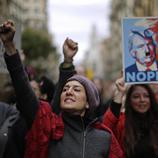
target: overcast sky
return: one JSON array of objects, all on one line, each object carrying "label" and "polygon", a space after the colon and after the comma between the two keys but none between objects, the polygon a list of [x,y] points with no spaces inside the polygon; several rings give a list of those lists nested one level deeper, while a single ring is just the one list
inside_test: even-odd
[{"label": "overcast sky", "polygon": [[96,24],[98,35],[99,33],[100,38],[103,38],[109,35],[109,23],[108,19],[110,10],[110,1],[112,0],[48,0],[48,24],[49,30],[54,36],[56,43],[59,48],[60,53],[62,49],[62,45],[66,37],[69,37],[79,43],[79,51],[76,58],[74,59],[81,60],[83,57],[84,53],[88,48],[89,44],[88,43],[92,25]]}]

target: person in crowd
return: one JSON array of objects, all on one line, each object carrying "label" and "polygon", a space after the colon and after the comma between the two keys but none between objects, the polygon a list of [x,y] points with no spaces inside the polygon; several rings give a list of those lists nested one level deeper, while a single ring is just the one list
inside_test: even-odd
[{"label": "person in crowd", "polygon": [[42,94],[41,95],[40,87],[39,83],[35,80],[31,80],[30,83],[30,84],[32,88],[35,93],[35,95],[38,97],[36,98],[41,98]]},{"label": "person in crowd", "polygon": [[68,38],[67,37],[63,44],[63,51],[64,59],[63,63],[60,64],[59,69],[59,77],[58,82],[56,86],[56,90],[55,90],[53,98],[51,102],[51,107],[52,105],[53,111],[57,114],[59,114],[61,110],[60,109],[60,105],[59,107],[60,101],[60,96],[59,94],[61,93],[64,86],[67,80],[67,79],[71,77],[77,73],[75,69],[75,66],[73,64],[73,58],[76,54],[78,50],[78,47],[75,48],[77,49],[73,49],[72,44],[77,45],[77,43],[76,43],[70,39]]},{"label": "person in crowd", "polygon": [[33,80],[35,80],[37,75],[36,71],[34,67],[30,65],[25,65],[25,70],[27,73],[30,81]]},{"label": "person in crowd", "polygon": [[99,92],[101,99],[102,100],[104,100],[104,86],[103,79],[101,77],[95,76],[95,78],[94,76],[92,80],[93,82],[96,86]]},{"label": "person in crowd", "polygon": [[[122,151],[118,143],[113,134],[105,125],[101,124],[95,116],[95,109],[99,106],[100,102],[98,91],[94,84],[89,80],[82,76],[77,75],[73,76],[67,80],[62,91],[60,95],[60,102],[61,112],[59,116],[53,113],[51,108],[47,102],[43,102],[38,100],[31,87],[27,76],[26,72],[25,72],[18,53],[13,42],[13,38],[15,33],[15,27],[12,21],[9,20],[3,23],[3,30],[0,34],[0,36],[4,44],[6,51],[4,56],[17,96],[18,102],[21,103],[18,107],[21,113],[25,118],[28,124],[31,128],[28,133],[26,138],[27,142],[26,147],[25,158],[44,158],[49,157],[58,158],[72,158],[76,157],[77,158],[81,157],[90,158],[94,157],[101,158],[121,158],[124,156]],[[71,46],[72,51],[76,53],[78,48],[78,45],[72,41]],[[69,62],[68,59],[64,58],[65,62]]]},{"label": "person in crowd", "polygon": [[13,106],[3,102],[0,102],[0,158],[22,158],[24,155],[25,141],[25,137],[27,130],[26,124],[20,115],[17,109]]},{"label": "person in crowd", "polygon": [[41,76],[39,83],[41,95],[43,96],[43,100],[44,99],[50,103],[52,102],[50,101],[52,101],[55,89],[55,85],[49,78],[45,76]]},{"label": "person in crowd", "polygon": [[[6,100],[9,103],[4,102],[0,102],[0,158],[20,158],[24,157],[25,142],[25,138],[27,131],[27,126],[24,119],[23,118],[20,114],[19,112],[13,104],[15,104],[15,99],[14,92],[12,89],[12,85],[9,83],[7,83],[4,87],[3,92],[7,95]],[[0,38],[4,30],[2,26],[0,26]]]},{"label": "person in crowd", "polygon": [[[58,114],[60,113],[60,109],[59,105],[60,99],[59,95],[61,92],[64,85],[68,78],[76,74],[82,75],[83,76],[87,76],[82,74],[78,71],[78,67],[76,68],[73,64],[73,58],[75,55],[77,51],[78,50],[73,50],[71,45],[73,44],[71,43],[76,43],[67,37],[63,44],[63,50],[64,58],[64,62],[60,64],[59,69],[59,82],[57,83],[57,87],[53,98],[54,98],[51,103],[52,107],[53,107],[53,111],[57,113]],[[103,102],[101,98],[101,104],[98,108],[96,114],[99,117],[101,117],[105,112],[111,101],[111,100],[106,101],[108,102]],[[102,87],[100,85],[98,86],[97,87],[98,83],[96,86],[99,92],[99,96],[101,92],[102,94]],[[99,78],[96,78],[94,82],[95,84],[95,81]]]},{"label": "person in crowd", "polygon": [[93,82],[96,86],[99,92],[101,100],[101,105],[102,105],[100,109],[101,114],[104,114],[106,111],[110,103],[110,100],[106,101],[105,99],[104,92],[104,82],[102,78],[98,76],[95,76],[95,78],[94,76],[92,80]]},{"label": "person in crowd", "polygon": [[86,70],[83,65],[77,65],[75,68],[75,69],[77,73],[78,74],[84,76],[86,76]]},{"label": "person in crowd", "polygon": [[16,101],[16,98],[14,88],[12,85],[13,84],[9,81],[5,83],[4,86],[2,86],[3,91],[2,96],[3,99],[1,101],[6,103],[10,105],[15,105]]},{"label": "person in crowd", "polygon": [[[104,118],[104,124],[108,126],[114,133],[120,144],[124,150],[126,158],[150,158],[148,157],[157,158],[158,156],[158,106],[155,99],[153,92],[148,84],[137,84],[131,85],[128,89],[127,94],[126,91],[126,87],[124,83],[123,78],[120,78],[116,80],[116,87],[115,87],[113,100],[111,104],[110,109],[105,113]],[[125,102],[124,104],[125,108],[125,112],[120,112],[121,106],[123,99],[124,94],[126,94]]]}]

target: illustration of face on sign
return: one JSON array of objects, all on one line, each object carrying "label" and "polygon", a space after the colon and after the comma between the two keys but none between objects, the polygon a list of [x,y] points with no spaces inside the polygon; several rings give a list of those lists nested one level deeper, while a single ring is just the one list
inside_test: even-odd
[{"label": "illustration of face on sign", "polygon": [[136,18],[128,19],[130,18],[126,18],[124,19],[123,20],[123,36],[124,42],[123,40],[124,51],[124,55],[123,53],[124,58],[123,62],[124,66],[124,72],[125,82],[128,83],[148,83],[158,81],[158,71],[157,73],[158,67],[158,62],[156,56],[157,56],[158,36],[158,18]]}]

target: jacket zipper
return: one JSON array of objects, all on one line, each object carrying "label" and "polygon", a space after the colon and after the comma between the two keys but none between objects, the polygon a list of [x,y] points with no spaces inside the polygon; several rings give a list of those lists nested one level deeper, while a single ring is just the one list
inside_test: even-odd
[{"label": "jacket zipper", "polygon": [[86,130],[84,126],[84,121],[82,117],[81,117],[83,129],[83,143],[82,154],[82,158],[85,158],[85,147],[86,139],[85,141],[86,137]]},{"label": "jacket zipper", "polygon": [[86,131],[84,131],[83,134],[83,154],[82,158],[85,158],[85,149],[86,137]]},{"label": "jacket zipper", "polygon": [[84,121],[83,118],[81,118],[83,127],[83,147],[82,158],[85,158],[85,148],[86,144],[85,146],[86,142],[86,136],[88,128],[92,123],[96,121],[96,119],[89,123],[85,129],[84,125]]}]

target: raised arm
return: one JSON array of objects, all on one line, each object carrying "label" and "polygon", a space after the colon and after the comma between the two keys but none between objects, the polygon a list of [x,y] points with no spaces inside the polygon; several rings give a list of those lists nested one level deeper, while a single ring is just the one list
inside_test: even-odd
[{"label": "raised arm", "polygon": [[123,103],[123,97],[125,93],[126,89],[126,86],[125,86],[123,78],[122,77],[118,79],[117,79],[114,86],[113,91],[113,96],[112,101],[110,107],[110,108],[104,115],[104,119],[103,121],[105,125],[106,125],[115,133],[117,122],[118,124],[120,113],[121,107]]},{"label": "raised arm", "polygon": [[114,92],[112,101],[111,110],[116,117],[118,118],[120,113],[120,109],[123,103],[123,98],[125,94],[126,90],[126,86],[125,86],[123,77],[122,77],[118,79],[117,79],[115,83]]},{"label": "raised arm", "polygon": [[27,75],[25,71],[18,52],[15,47],[13,40],[15,32],[15,26],[13,22],[9,20],[5,22],[0,26],[0,37],[3,43],[5,48],[5,52],[4,56],[7,66],[7,68],[10,74],[17,98],[18,106],[18,108],[23,116],[24,116],[27,122],[29,127],[31,127],[31,125],[34,119],[36,112],[38,109],[38,101],[29,83],[29,81]]},{"label": "raised arm", "polygon": [[66,39],[63,44],[63,51],[64,59],[63,63],[60,64],[59,71],[59,77],[57,85],[52,102],[51,102],[53,109],[54,112],[58,114],[60,113],[60,106],[59,108],[60,99],[59,94],[61,93],[63,86],[68,78],[69,78],[75,74],[76,74],[75,68],[73,64],[73,58],[76,54],[78,50],[78,43],[74,42],[72,39],[66,38]]},{"label": "raised arm", "polygon": [[64,60],[62,64],[61,62],[60,69],[59,81],[57,81],[61,84],[66,81],[69,77],[73,76],[76,72],[73,64],[73,59],[76,54],[78,50],[78,43],[74,42],[72,39],[66,38],[66,39],[63,44],[63,50]]}]

